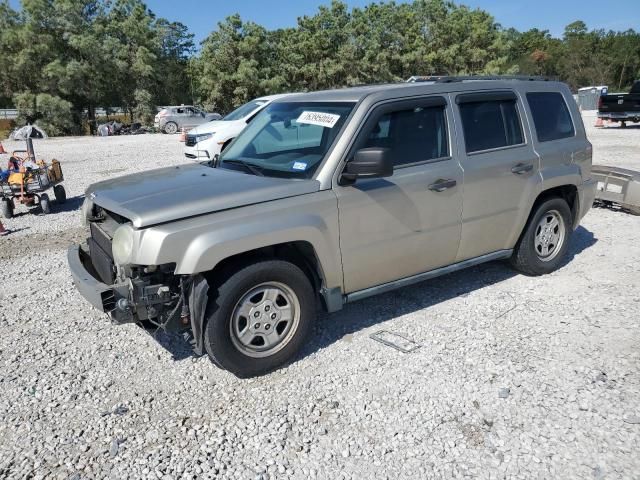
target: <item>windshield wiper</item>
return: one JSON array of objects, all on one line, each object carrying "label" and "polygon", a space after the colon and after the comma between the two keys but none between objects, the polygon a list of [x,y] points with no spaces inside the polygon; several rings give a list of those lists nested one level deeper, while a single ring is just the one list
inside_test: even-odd
[{"label": "windshield wiper", "polygon": [[263,172],[259,168],[259,167],[255,165],[245,161],[237,159],[228,159],[230,160],[225,159],[222,163],[226,163],[234,165],[238,165],[243,166],[246,170],[255,175],[260,176],[265,176]]}]

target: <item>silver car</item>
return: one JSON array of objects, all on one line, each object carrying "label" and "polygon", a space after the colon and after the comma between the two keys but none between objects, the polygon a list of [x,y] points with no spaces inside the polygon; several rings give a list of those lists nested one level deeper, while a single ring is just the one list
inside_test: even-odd
[{"label": "silver car", "polygon": [[221,119],[223,117],[218,113],[208,113],[196,107],[182,105],[180,106],[168,106],[161,109],[155,117],[154,122],[154,127],[164,133],[171,134],[177,133],[183,128],[187,130],[208,122]]},{"label": "silver car", "polygon": [[94,184],[88,189],[82,215],[88,227],[87,244],[70,248],[67,256],[75,284],[84,297],[116,323],[140,322],[167,330],[190,330],[197,353],[207,353],[215,364],[241,377],[265,374],[291,360],[307,339],[319,308],[332,313],[348,303],[492,260],[507,260],[519,271],[532,276],[552,272],[564,263],[572,232],[594,202],[595,184],[591,174],[592,147],[586,137],[580,114],[566,84],[530,79],[468,79],[455,77],[416,83],[370,86],[287,96],[266,106],[221,155],[209,162],[162,169]]}]

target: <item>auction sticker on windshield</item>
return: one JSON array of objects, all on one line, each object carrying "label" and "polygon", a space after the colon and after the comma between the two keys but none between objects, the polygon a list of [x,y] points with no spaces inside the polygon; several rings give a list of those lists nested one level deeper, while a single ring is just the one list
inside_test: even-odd
[{"label": "auction sticker on windshield", "polygon": [[292,169],[297,170],[305,170],[307,167],[307,163],[301,162],[294,162]]},{"label": "auction sticker on windshield", "polygon": [[340,115],[333,114],[329,113],[309,111],[303,111],[296,121],[298,123],[305,124],[309,124],[316,125],[324,127],[333,128],[334,126],[340,118]]}]

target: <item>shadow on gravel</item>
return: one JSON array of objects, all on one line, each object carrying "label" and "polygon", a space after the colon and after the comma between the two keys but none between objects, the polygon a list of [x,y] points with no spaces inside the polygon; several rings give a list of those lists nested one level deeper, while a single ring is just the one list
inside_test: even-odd
[{"label": "shadow on gravel", "polygon": [[583,251],[597,243],[598,239],[594,237],[593,233],[582,226],[580,226],[572,233],[571,240],[567,254],[560,268],[564,267],[569,263],[574,260],[575,256],[579,255]]},{"label": "shadow on gravel", "polygon": [[[324,314],[319,318],[315,334],[300,356],[302,358],[328,346],[348,335],[397,317],[415,312],[457,297],[463,297],[478,289],[497,284],[519,274],[510,267],[507,262],[495,261],[422,282],[418,284],[347,305],[340,311],[330,315]],[[572,235],[566,258],[560,268],[564,267],[583,251],[594,245],[598,241],[591,232],[580,225]]]},{"label": "shadow on gravel", "polygon": [[[491,262],[436,278],[408,287],[346,305],[341,311],[331,314],[320,314],[311,339],[297,359],[303,358],[338,341],[347,335],[400,316],[418,311],[457,297],[463,297],[478,289],[497,284],[518,274],[505,262]],[[173,359],[177,361],[195,356],[188,340],[183,334],[166,333],[161,331],[148,331],[161,346],[173,355]],[[583,251],[595,244],[597,240],[591,232],[581,226],[573,233],[566,259],[561,268],[570,262]]]},{"label": "shadow on gravel", "polygon": [[[54,215],[58,213],[75,211],[80,209],[84,200],[84,195],[67,198],[65,204],[59,204],[53,199],[51,203],[51,211],[49,215]],[[25,207],[20,205],[14,213],[14,218],[19,218],[28,215],[42,215],[42,211],[38,205],[30,207]]]},{"label": "shadow on gravel", "polygon": [[628,125],[625,127],[623,127],[619,125],[615,126],[608,126],[604,128],[607,129],[614,129],[627,130],[631,130],[640,129],[640,125]]},{"label": "shadow on gravel", "polygon": [[80,209],[84,200],[84,195],[81,195],[68,198],[64,204],[58,204],[57,202],[53,202],[52,207],[52,214],[75,211]]}]

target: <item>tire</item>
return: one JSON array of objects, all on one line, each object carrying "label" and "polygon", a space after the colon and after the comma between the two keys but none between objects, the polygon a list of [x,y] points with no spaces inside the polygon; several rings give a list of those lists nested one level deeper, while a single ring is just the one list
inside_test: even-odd
[{"label": "tire", "polygon": [[49,214],[51,211],[50,204],[50,200],[47,194],[45,193],[40,196],[40,198],[39,203],[43,214]]},{"label": "tire", "polygon": [[53,191],[54,189],[54,195],[57,203],[59,204],[63,204],[65,203],[67,198],[66,196],[66,192],[63,186],[61,185],[55,185]]},{"label": "tire", "polygon": [[13,204],[11,200],[6,198],[3,198],[0,203],[0,213],[2,217],[6,219],[10,219],[13,218],[14,214],[14,209]]},{"label": "tire", "polygon": [[279,260],[267,260],[257,262],[239,269],[232,274],[218,287],[214,297],[210,296],[204,333],[204,346],[213,363],[241,378],[263,375],[291,361],[307,339],[316,315],[314,291],[305,273],[294,264]]},{"label": "tire", "polygon": [[517,270],[527,275],[536,276],[549,273],[557,269],[561,264],[567,251],[572,230],[572,216],[571,211],[566,201],[560,198],[550,198],[539,205],[531,217],[515,248],[510,261],[512,266]]},{"label": "tire", "polygon": [[162,131],[167,134],[173,134],[177,133],[178,129],[178,125],[174,122],[168,122],[163,126]]}]

